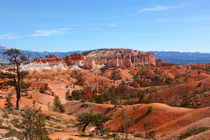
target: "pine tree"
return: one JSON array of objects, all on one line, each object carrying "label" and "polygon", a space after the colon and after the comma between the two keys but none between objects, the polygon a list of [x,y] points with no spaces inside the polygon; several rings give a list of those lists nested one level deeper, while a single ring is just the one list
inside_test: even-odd
[{"label": "pine tree", "polygon": [[27,140],[50,140],[48,136],[48,132],[45,126],[45,116],[42,114],[40,109],[36,110],[35,107],[35,102],[34,105],[32,109],[30,108],[26,108],[23,110],[22,117],[22,124],[21,122],[20,126],[22,129],[21,135]]},{"label": "pine tree", "polygon": [[100,133],[102,137],[105,133],[104,126],[107,121],[111,120],[110,116],[106,116],[102,114],[98,113],[99,114],[94,114],[91,112],[89,113],[84,113],[80,114],[77,118],[77,122],[78,122],[76,125],[78,128],[82,130],[82,132],[84,132],[88,125],[91,124],[95,126],[96,128],[97,134],[99,130]]},{"label": "pine tree", "polygon": [[199,69],[197,73],[198,75],[198,80],[200,80],[200,75],[201,71]]},{"label": "pine tree", "polygon": [[107,121],[111,120],[112,119],[108,116],[106,116],[102,114],[98,113],[98,114],[93,115],[93,123],[95,126],[97,131],[100,131],[101,136],[103,136],[105,134],[104,130],[104,126]]},{"label": "pine tree", "polygon": [[146,138],[150,137],[149,136],[148,131],[148,126],[152,125],[151,124],[151,122],[144,122],[143,124],[145,131]]},{"label": "pine tree", "polygon": [[63,106],[60,101],[59,96],[55,96],[54,100],[54,104],[53,109],[55,111],[59,110],[62,114],[63,112],[64,114],[65,110]]},{"label": "pine tree", "polygon": [[[0,78],[3,79],[7,79],[4,82],[0,83],[0,88],[4,88],[9,86],[13,86],[15,88],[16,96],[16,109],[19,110],[19,103],[21,96],[21,95],[24,91],[25,93],[28,87],[29,89],[30,84],[29,83],[25,83],[24,80],[27,77],[28,73],[27,71],[22,71],[20,67],[22,65],[20,64],[25,64],[29,62],[27,57],[22,54],[19,50],[15,49],[8,49],[4,54],[8,56],[10,61],[13,66],[14,67],[8,70],[10,71],[6,72],[2,72],[1,70],[0,75],[1,75]],[[13,72],[8,72],[11,71]]]},{"label": "pine tree", "polygon": [[77,121],[78,123],[76,125],[78,128],[82,130],[82,132],[85,132],[85,130],[89,124],[93,122],[93,113],[86,113],[86,112],[81,114],[77,117]]}]

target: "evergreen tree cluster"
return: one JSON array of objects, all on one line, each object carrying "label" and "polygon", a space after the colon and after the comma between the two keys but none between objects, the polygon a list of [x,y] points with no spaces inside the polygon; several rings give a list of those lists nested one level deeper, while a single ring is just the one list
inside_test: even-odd
[{"label": "evergreen tree cluster", "polygon": [[96,133],[100,132],[100,133],[102,137],[105,133],[105,129],[104,128],[105,123],[109,121],[110,120],[111,120],[110,116],[106,116],[102,114],[98,113],[97,114],[89,113],[84,113],[80,114],[77,118],[77,122],[79,122],[75,125],[81,130],[83,131],[81,132],[84,132],[88,126],[89,125],[91,124],[92,125],[96,127]]},{"label": "evergreen tree cluster", "polygon": [[53,107],[53,111],[61,111],[59,112],[64,113],[65,111],[64,107],[61,103],[59,97],[60,96],[55,96],[54,101]]}]

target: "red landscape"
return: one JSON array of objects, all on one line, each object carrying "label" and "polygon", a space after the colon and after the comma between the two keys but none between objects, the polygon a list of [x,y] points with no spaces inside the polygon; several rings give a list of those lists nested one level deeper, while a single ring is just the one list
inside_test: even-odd
[{"label": "red landscape", "polygon": [[[16,104],[16,88],[10,84],[4,84],[11,79],[11,75],[18,75],[14,72],[10,70],[14,68],[12,64],[0,66],[1,78],[0,93],[0,121],[0,138],[7,136],[12,136],[17,137],[22,130],[19,126],[23,119],[21,113],[25,113],[24,108],[39,109],[46,118],[44,124],[50,139],[70,139],[114,139],[152,139],[169,140],[174,139],[201,140],[208,140],[210,136],[210,64],[178,65],[167,63],[159,59],[155,59],[154,53],[140,51],[128,49],[100,49],[82,53],[75,53],[62,59],[54,54],[45,58],[39,58],[34,60],[30,63],[20,65],[20,71],[26,71],[29,73],[24,78],[24,83],[30,83],[26,91],[21,91],[20,105],[19,110],[15,110]],[[97,121],[93,120],[85,127],[85,131],[80,130],[81,126],[84,128],[81,119],[83,114],[83,119],[87,119],[89,115],[94,117],[99,114],[105,119],[103,124],[97,127]],[[10,101],[14,107],[8,106]],[[85,114],[87,118],[84,118]]]}]

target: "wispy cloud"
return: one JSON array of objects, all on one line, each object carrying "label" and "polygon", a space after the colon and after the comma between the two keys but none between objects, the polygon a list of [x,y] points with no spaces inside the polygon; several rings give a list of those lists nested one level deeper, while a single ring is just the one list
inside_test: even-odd
[{"label": "wispy cloud", "polygon": [[16,39],[20,37],[18,36],[17,36],[9,34],[0,34],[0,40],[5,40]]},{"label": "wispy cloud", "polygon": [[35,33],[28,35],[33,37],[46,36],[59,35],[64,34],[67,29],[68,28],[59,28],[61,29],[47,30],[38,30],[34,32]]},{"label": "wispy cloud", "polygon": [[109,25],[107,26],[109,27],[113,27],[111,28],[117,27],[117,24],[111,24]]},{"label": "wispy cloud", "polygon": [[158,6],[147,8],[143,8],[138,11],[139,12],[144,12],[157,11],[163,11],[168,10],[173,8],[173,6],[164,6],[158,5]]},{"label": "wispy cloud", "polygon": [[187,4],[185,3],[182,4],[169,6],[163,5],[159,5],[151,7],[143,8],[139,10],[138,9],[138,13],[147,12],[162,11],[166,11],[172,9],[181,8]]}]

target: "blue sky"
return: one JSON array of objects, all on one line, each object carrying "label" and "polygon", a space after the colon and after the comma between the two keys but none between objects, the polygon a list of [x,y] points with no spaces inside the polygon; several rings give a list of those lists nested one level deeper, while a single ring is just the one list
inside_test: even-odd
[{"label": "blue sky", "polygon": [[14,48],[37,51],[61,51],[84,50],[103,48],[129,48],[147,51],[153,50],[164,51],[189,51],[210,52],[210,0],[0,0],[0,44],[9,48]]}]

